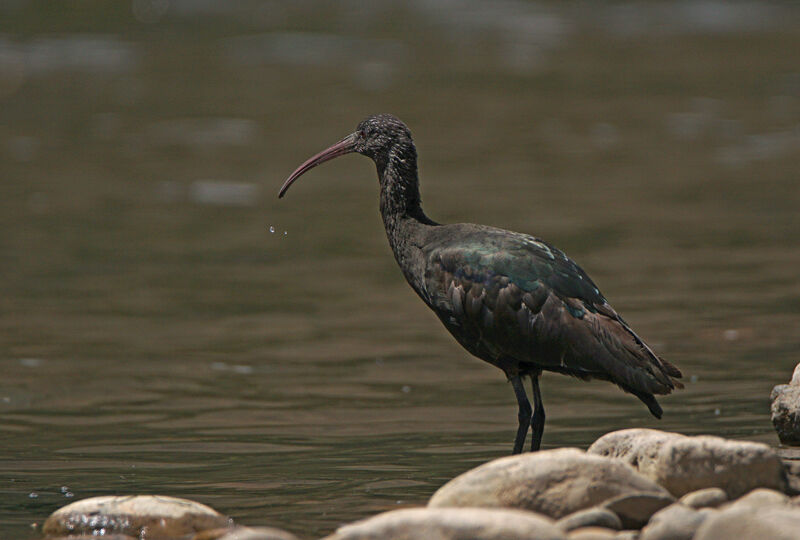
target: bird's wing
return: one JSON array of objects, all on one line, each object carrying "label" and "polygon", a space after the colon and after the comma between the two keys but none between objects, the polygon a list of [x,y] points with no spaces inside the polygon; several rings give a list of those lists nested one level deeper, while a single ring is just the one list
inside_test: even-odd
[{"label": "bird's wing", "polygon": [[608,303],[590,277],[561,251],[534,237],[490,228],[464,227],[427,244],[425,285],[430,304],[455,336],[463,341],[472,340],[490,354],[511,357],[520,362],[585,378],[599,378],[611,381],[644,400],[648,393],[667,394],[678,384],[671,377],[680,377],[680,371],[657,356],[630,328]]}]

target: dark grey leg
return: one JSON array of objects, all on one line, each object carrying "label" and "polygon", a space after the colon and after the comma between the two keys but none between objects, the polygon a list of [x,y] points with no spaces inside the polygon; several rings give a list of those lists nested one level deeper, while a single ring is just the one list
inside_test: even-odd
[{"label": "dark grey leg", "polygon": [[534,411],[531,420],[532,436],[531,451],[539,451],[545,423],[545,414],[539,386],[539,379],[541,372],[531,374],[534,405]]},{"label": "dark grey leg", "polygon": [[515,375],[510,380],[512,384],[519,407],[518,416],[519,425],[512,454],[520,454],[522,450],[531,420],[532,411],[520,375]]}]

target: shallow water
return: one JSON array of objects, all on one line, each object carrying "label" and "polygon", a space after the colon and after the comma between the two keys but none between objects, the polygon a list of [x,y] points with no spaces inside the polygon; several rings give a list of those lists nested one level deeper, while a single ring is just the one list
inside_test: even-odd
[{"label": "shallow water", "polygon": [[426,211],[439,222],[474,221],[537,234],[562,248],[589,272],[613,304],[651,345],[685,371],[687,389],[661,399],[665,419],[656,422],[636,399],[602,382],[588,384],[547,373],[542,382],[548,418],[543,447],[588,446],[599,435],[618,428],[649,427],[777,443],[767,412],[771,386],[787,382],[800,352],[800,159],[800,12],[788,4],[688,2],[675,9],[651,2],[572,7],[524,2],[443,4],[374,2],[366,12],[355,3],[132,2],[57,8],[19,2],[0,6],[0,403],[0,537],[31,538],[49,513],[70,501],[101,494],[156,493],[198,499],[246,524],[279,526],[308,538],[331,532],[339,524],[397,506],[421,504],[446,480],[479,463],[509,453],[517,419],[513,393],[500,372],[465,354],[403,282],[381,229],[373,165],[357,155],[308,173],[281,202],[274,196],[285,177],[302,160],[348,133],[365,114],[390,110],[405,120],[416,135]]}]

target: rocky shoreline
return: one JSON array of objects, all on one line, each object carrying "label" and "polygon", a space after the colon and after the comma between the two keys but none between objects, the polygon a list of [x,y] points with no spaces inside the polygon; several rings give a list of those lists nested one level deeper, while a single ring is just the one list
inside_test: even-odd
[{"label": "rocky shoreline", "polygon": [[[575,448],[562,448],[495,459],[460,475],[436,490],[425,507],[394,510],[339,527],[327,540],[402,540],[409,539],[456,540],[708,540],[724,538],[800,539],[800,461],[783,457],[766,444],[707,436],[691,436],[648,429],[630,429],[611,432],[599,438],[585,451]],[[47,540],[105,538],[116,540],[153,539],[214,540],[299,540],[292,533],[274,528],[240,526],[207,506],[188,500],[153,495],[96,497],[75,502],[54,512],[42,527]],[[790,399],[800,388],[800,364],[789,385],[779,385],[773,392],[773,421],[783,443],[800,440],[798,399]]]}]

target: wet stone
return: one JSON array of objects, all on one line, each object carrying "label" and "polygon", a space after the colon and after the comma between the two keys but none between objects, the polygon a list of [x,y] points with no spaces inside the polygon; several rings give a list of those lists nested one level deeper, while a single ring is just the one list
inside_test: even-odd
[{"label": "wet stone", "polygon": [[391,511],[340,528],[325,540],[506,540],[520,538],[528,540],[565,540],[565,533],[555,526],[553,521],[536,513],[504,509],[460,508],[414,508]]},{"label": "wet stone", "polygon": [[207,506],[189,500],[163,496],[143,495],[139,496],[103,496],[77,501],[54,512],[44,523],[43,532],[53,537],[72,535],[129,535],[134,537],[161,538],[181,537],[204,530],[231,526],[231,520]]},{"label": "wet stone", "polygon": [[102,538],[102,540],[140,540],[126,534],[105,534],[99,537],[93,534],[80,534],[77,536],[72,535],[66,536],[48,536],[43,540],[97,540],[98,538]]},{"label": "wet stone", "polygon": [[580,510],[562,518],[556,522],[556,525],[564,531],[571,531],[575,529],[587,527],[601,527],[609,529],[618,530],[622,528],[622,524],[618,516],[606,508],[594,507],[584,510]]},{"label": "wet stone", "polygon": [[429,507],[501,507],[525,509],[558,519],[580,510],[596,506],[607,501],[635,495],[651,495],[664,502],[650,513],[673,501],[668,492],[621,461],[587,454],[580,450],[572,448],[563,448],[496,459],[458,476],[440,488],[429,501]]}]

